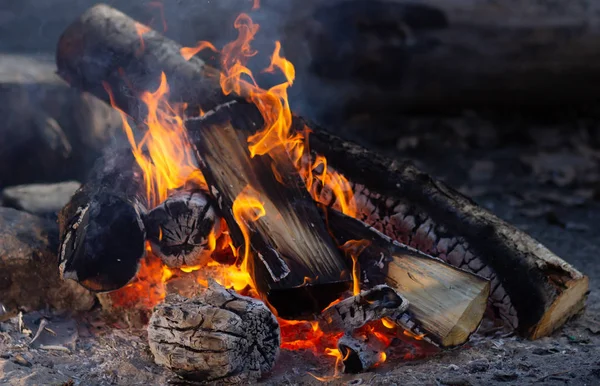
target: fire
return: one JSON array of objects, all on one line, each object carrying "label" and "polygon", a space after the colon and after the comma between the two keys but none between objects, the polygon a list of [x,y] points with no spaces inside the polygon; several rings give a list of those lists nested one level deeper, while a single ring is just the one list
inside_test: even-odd
[{"label": "fire", "polygon": [[[344,176],[329,168],[326,157],[317,156],[312,160],[309,145],[310,129],[300,131],[292,130],[293,119],[288,99],[288,88],[292,86],[295,78],[294,65],[283,57],[281,43],[276,42],[269,66],[263,71],[282,73],[282,82],[268,89],[260,88],[247,64],[257,53],[250,45],[260,27],[247,15],[242,13],[233,23],[239,34],[236,40],[224,46],[220,52],[222,66],[219,81],[224,94],[237,94],[254,103],[263,116],[264,126],[248,139],[248,149],[252,157],[268,155],[276,161],[278,157],[289,157],[305,182],[306,188],[315,201],[327,206],[334,200],[337,209],[352,217],[357,217],[357,208],[351,185]],[[137,140],[124,112],[120,111],[124,128],[134,156],[143,173],[148,206],[153,207],[165,200],[169,193],[189,182],[206,189],[206,182],[197,167],[184,125],[184,106],[171,105],[168,101],[169,87],[164,72],[156,90],[143,93],[141,99],[147,109],[147,117],[139,117],[146,129],[141,140]],[[231,209],[236,222],[242,231],[245,244],[235,247],[226,231],[218,239],[213,232],[208,237],[208,248],[216,253],[230,247],[239,264],[226,265],[213,261],[201,266],[183,267],[176,271],[171,271],[149,252],[136,279],[126,287],[113,293],[115,301],[122,306],[144,305],[149,309],[164,299],[166,283],[172,276],[191,275],[196,282],[207,287],[210,279],[241,293],[258,297],[246,266],[251,250],[250,225],[266,214],[258,192],[250,186],[246,186],[235,199]],[[279,319],[282,339],[281,348],[288,350],[304,350],[336,358],[336,368],[334,378],[338,376],[338,366],[345,358],[336,347],[342,332],[324,333],[316,321],[294,321]],[[381,323],[368,323],[358,333],[381,348],[379,364],[388,358],[384,350],[391,344],[397,329],[392,321],[382,319]],[[358,256],[370,243],[365,240],[351,240],[341,247],[352,259],[353,295],[360,293],[360,271]],[[187,61],[204,49],[219,52],[213,44],[201,40],[195,47],[183,47],[179,52]],[[140,50],[144,50],[143,35],[151,31],[141,24],[136,28],[140,39]],[[112,104],[116,108],[110,89],[105,85]],[[273,168],[278,181],[284,181]],[[258,8],[259,2],[255,0],[253,8]],[[318,379],[331,380],[327,377]]]},{"label": "fire", "polygon": [[142,139],[137,143],[134,133],[124,112],[119,109],[116,105],[109,86],[105,84],[106,90],[109,94],[111,105],[119,111],[121,115],[124,129],[136,160],[142,171],[146,187],[146,195],[149,206],[154,207],[166,199],[170,191],[182,186],[192,179],[199,187],[205,187],[206,183],[202,174],[198,172],[193,156],[192,148],[188,140],[183,121],[183,106],[176,108],[171,106],[168,101],[169,88],[165,74],[161,73],[160,83],[156,91],[143,93],[140,98],[146,105],[148,113],[144,123],[147,129]]},{"label": "fire", "polygon": [[352,271],[353,283],[353,295],[358,295],[360,292],[360,270],[358,261],[358,257],[364,250],[364,249],[370,245],[370,241],[366,240],[350,240],[340,247],[345,253],[351,256],[353,263]]},{"label": "fire", "polygon": [[265,215],[266,213],[264,206],[260,201],[259,193],[248,184],[236,198],[232,206],[233,215],[243,234],[244,240],[244,253],[242,261],[242,267],[245,272],[250,252],[250,241],[249,222],[254,222]]}]

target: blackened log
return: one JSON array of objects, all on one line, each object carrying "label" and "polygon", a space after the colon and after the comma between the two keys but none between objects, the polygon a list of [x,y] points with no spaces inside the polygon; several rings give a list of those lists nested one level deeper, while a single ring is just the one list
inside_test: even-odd
[{"label": "blackened log", "polygon": [[[252,251],[249,255],[248,268],[256,286],[282,317],[294,317],[321,311],[347,289],[351,276],[345,259],[328,233],[321,215],[309,194],[300,175],[285,151],[275,157],[268,155],[250,156],[247,137],[263,127],[262,116],[254,104],[231,102],[207,113],[203,117],[187,120],[186,126],[191,142],[195,144],[199,166],[209,186],[209,191],[217,201],[220,210],[226,221],[233,241],[242,247],[240,254],[245,255],[245,238],[240,226],[248,227]],[[264,215],[253,222],[238,224],[232,209],[236,198],[249,187],[255,192],[265,211]]]},{"label": "blackened log", "polygon": [[358,256],[361,285],[366,288],[384,283],[391,287],[408,300],[408,310],[389,317],[398,322],[401,326],[418,335],[424,334],[423,338],[439,347],[448,348],[460,345],[466,342],[479,326],[483,318],[490,290],[490,282],[472,273],[458,269],[440,260],[429,256],[395,241],[358,220],[347,216],[330,208],[327,212],[327,223],[332,234],[340,245],[350,240],[365,240],[370,243]]},{"label": "blackened log", "polygon": [[153,253],[160,258],[168,266],[174,268],[196,266],[207,262],[216,246],[216,241],[221,231],[221,220],[218,216],[212,200],[202,191],[198,189],[182,189],[172,194],[163,202],[149,212],[145,222],[147,229],[147,237],[151,244]]},{"label": "blackened log", "polygon": [[218,84],[219,73],[195,56],[186,61],[180,54],[180,45],[132,19],[115,9],[103,4],[99,4],[91,8],[67,28],[60,38],[57,49],[56,59],[59,75],[74,87],[87,91],[104,100],[109,101],[105,87],[106,83],[115,94],[115,104],[134,117],[145,116],[144,112],[145,107],[139,98],[142,92],[157,89],[162,71],[166,75],[170,88],[170,101],[175,102],[194,102],[206,110],[215,106],[224,100]]},{"label": "blackened log", "polygon": [[137,164],[130,149],[107,149],[105,156],[98,160],[87,181],[73,196],[59,214],[60,237],[59,258],[59,267],[62,278],[75,280],[92,291],[108,291],[121,288],[134,278],[139,268],[139,263],[145,252],[145,241],[146,233],[143,221],[146,206],[142,173]]},{"label": "blackened log", "polygon": [[[310,123],[313,132],[310,137],[311,150],[326,156],[330,166],[342,173],[352,182],[360,213],[359,218],[388,236],[463,269],[471,271],[491,280],[490,304],[493,311],[524,336],[534,339],[550,334],[568,319],[583,309],[588,289],[588,278],[530,236],[492,214],[452,188],[422,172],[409,163],[401,163],[334,136]],[[298,118],[297,123],[301,128],[307,123]]]},{"label": "blackened log", "polygon": [[148,336],[151,350],[157,364],[166,366],[189,381],[217,382],[221,384],[255,383],[263,374],[271,370],[279,354],[280,336],[279,324],[270,310],[261,301],[239,295],[234,290],[227,290],[213,281],[207,290],[192,299],[186,299],[177,295],[168,297],[165,302],[155,308],[148,327]]},{"label": "blackened log", "polygon": [[319,316],[319,324],[323,332],[336,332],[343,331],[347,333],[351,333],[369,322],[387,318],[395,319],[407,310],[409,303],[407,299],[403,297],[394,289],[384,284],[375,286],[356,295],[343,300],[325,309]]},{"label": "blackened log", "polygon": [[386,357],[384,352],[379,350],[371,344],[367,342],[354,337],[350,335],[344,334],[338,341],[337,346],[342,358],[343,368],[343,372],[355,374],[367,371],[379,363],[383,363]]}]

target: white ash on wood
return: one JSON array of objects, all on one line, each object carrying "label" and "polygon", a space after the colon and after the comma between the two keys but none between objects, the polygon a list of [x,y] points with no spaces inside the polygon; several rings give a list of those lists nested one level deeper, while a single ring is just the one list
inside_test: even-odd
[{"label": "white ash on wood", "polygon": [[384,284],[376,286],[368,290],[363,291],[356,295],[343,300],[336,304],[325,309],[319,317],[319,325],[322,331],[327,332],[336,332],[343,331],[350,333],[371,321],[375,321],[387,317],[394,318],[398,316],[408,309],[409,302],[404,298],[394,289]]},{"label": "white ash on wood", "polygon": [[385,362],[386,354],[365,340],[360,339],[348,334],[344,334],[338,341],[337,346],[342,358],[343,368],[344,373],[360,373],[369,370],[377,364]]},{"label": "white ash on wood", "polygon": [[201,189],[182,189],[172,194],[162,203],[150,211],[145,220],[149,240],[151,244],[153,253],[159,257],[166,265],[172,268],[201,265],[210,260],[211,254],[221,233],[221,219],[216,212],[217,208],[213,206],[213,202]]},{"label": "white ash on wood", "polygon": [[148,336],[151,350],[157,364],[166,366],[185,379],[192,381],[216,382],[230,384],[254,382],[267,372],[271,370],[279,354],[280,332],[277,320],[268,308],[260,301],[242,296],[211,281],[208,289],[191,300],[178,296],[169,296],[164,303],[155,308],[148,327]]}]

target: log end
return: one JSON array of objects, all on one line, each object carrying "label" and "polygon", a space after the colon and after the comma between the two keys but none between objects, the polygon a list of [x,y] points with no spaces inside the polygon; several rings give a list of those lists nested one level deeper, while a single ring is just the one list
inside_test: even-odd
[{"label": "log end", "polygon": [[221,232],[221,222],[212,203],[201,190],[176,192],[155,208],[151,210],[145,220],[148,234],[148,239],[151,244],[153,253],[157,255],[166,265],[172,268],[178,268],[186,266],[197,266],[209,260],[214,249]]},{"label": "log end", "polygon": [[193,299],[186,299],[180,296],[169,296],[164,303],[155,308],[148,327],[148,336],[151,350],[157,364],[166,366],[188,381],[209,382],[218,380],[220,384],[245,383],[253,383],[265,373],[271,370],[279,353],[280,339],[280,330],[277,320],[265,304],[257,300],[242,296],[213,282],[208,289]]},{"label": "log end", "polygon": [[460,345],[467,341],[480,325],[487,307],[490,290],[490,284],[488,281],[480,292],[474,298],[465,310],[454,327],[442,341],[442,347],[452,347]]},{"label": "log end", "polygon": [[528,338],[533,340],[541,338],[549,335],[564,324],[567,320],[581,312],[585,306],[585,302],[589,289],[589,278],[585,275],[565,283],[565,288],[562,292],[547,309],[538,323],[529,330]]}]

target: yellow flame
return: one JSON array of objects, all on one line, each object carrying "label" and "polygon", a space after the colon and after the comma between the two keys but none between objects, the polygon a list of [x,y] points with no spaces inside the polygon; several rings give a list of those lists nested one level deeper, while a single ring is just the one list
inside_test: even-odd
[{"label": "yellow flame", "polygon": [[251,245],[249,223],[254,222],[266,214],[266,210],[260,200],[259,193],[248,184],[238,195],[235,199],[232,206],[232,211],[236,222],[240,228],[244,238],[244,253],[242,263],[242,271],[246,272],[246,271]]}]

